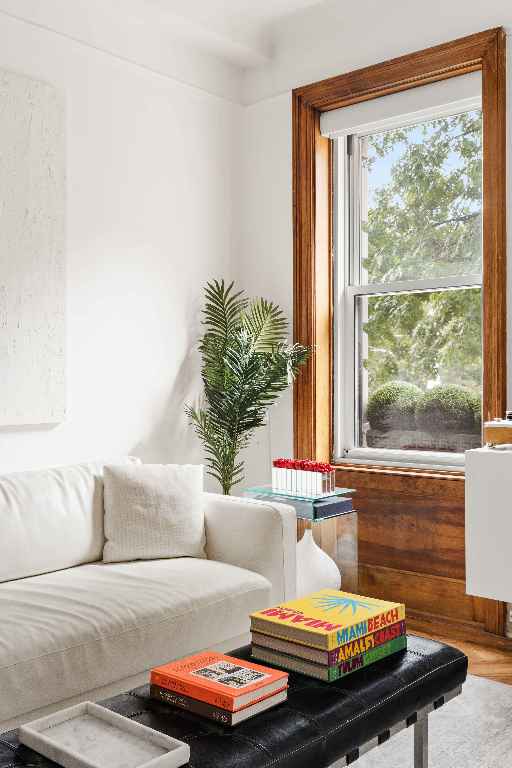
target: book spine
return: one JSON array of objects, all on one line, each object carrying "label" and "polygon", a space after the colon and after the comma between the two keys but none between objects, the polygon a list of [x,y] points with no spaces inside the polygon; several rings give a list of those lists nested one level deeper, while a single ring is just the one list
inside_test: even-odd
[{"label": "book spine", "polygon": [[232,713],[226,710],[198,700],[179,694],[157,685],[150,685],[150,694],[152,698],[193,713],[225,725],[232,726],[233,722],[233,717]]},{"label": "book spine", "polygon": [[328,652],[328,665],[335,665],[366,652],[397,638],[398,637],[406,634],[406,621],[400,621],[383,629],[374,632],[361,638],[345,644]]},{"label": "book spine", "polygon": [[337,680],[402,650],[407,647],[407,637],[403,635],[367,652],[351,658],[335,666],[327,666],[311,662],[264,648],[254,646],[252,650],[253,657],[288,670],[330,682]]},{"label": "book spine", "polygon": [[254,631],[252,634],[252,644],[264,648],[278,652],[280,652],[319,664],[327,665],[329,652],[320,650],[312,647],[296,643],[259,632]]},{"label": "book spine", "polygon": [[330,517],[351,512],[353,508],[351,498],[346,498],[339,501],[328,503],[322,503],[324,502],[317,503],[313,502],[314,519],[321,519],[325,517]]},{"label": "book spine", "polygon": [[392,640],[365,653],[347,660],[341,663],[338,668],[339,672],[339,678],[342,678],[356,671],[379,661],[402,650],[406,649],[407,645],[407,637],[403,635]]},{"label": "book spine", "polygon": [[401,621],[405,620],[405,605],[399,605],[362,621],[330,632],[327,637],[327,650],[332,650],[353,640],[361,638],[367,635]]},{"label": "book spine", "polygon": [[221,694],[191,683],[170,676],[159,672],[152,671],[150,675],[150,684],[158,686],[170,691],[203,701],[217,707],[231,711],[235,711],[234,700]]},{"label": "book spine", "polygon": [[324,651],[298,643],[273,637],[264,633],[254,632],[252,639],[254,645],[270,649],[275,652],[282,653],[308,661],[326,666],[335,666],[348,659],[359,655],[400,636],[406,634],[406,622],[402,621],[357,640],[348,643],[330,651]]},{"label": "book spine", "polygon": [[339,677],[339,671],[338,667],[329,667],[312,662],[307,660],[281,653],[277,651],[253,645],[251,651],[252,657],[269,664],[294,672],[312,677],[329,682]]}]

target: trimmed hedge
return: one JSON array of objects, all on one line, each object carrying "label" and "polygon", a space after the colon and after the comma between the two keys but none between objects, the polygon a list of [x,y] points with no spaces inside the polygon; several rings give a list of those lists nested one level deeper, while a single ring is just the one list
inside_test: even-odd
[{"label": "trimmed hedge", "polygon": [[481,395],[472,393],[471,395],[473,412],[474,418],[474,431],[480,433],[482,428],[482,404]]},{"label": "trimmed hedge", "polygon": [[423,394],[421,389],[414,384],[398,381],[391,381],[379,387],[369,398],[367,409],[367,417],[373,430],[387,431],[393,428],[407,430],[416,428],[415,417],[416,406]]},{"label": "trimmed hedge", "polygon": [[480,411],[480,398],[470,391],[458,385],[439,385],[424,393],[417,403],[416,410],[416,421],[419,428],[432,433],[445,431],[472,432],[478,432],[481,426]]}]

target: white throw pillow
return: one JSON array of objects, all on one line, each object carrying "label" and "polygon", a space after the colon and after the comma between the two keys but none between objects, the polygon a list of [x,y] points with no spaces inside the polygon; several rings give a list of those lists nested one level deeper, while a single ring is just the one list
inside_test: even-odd
[{"label": "white throw pillow", "polygon": [[105,536],[106,540],[103,552],[103,562],[116,562],[143,559],[173,558],[182,556],[205,557],[205,535],[203,501],[203,465],[161,465],[139,464],[140,465],[105,466],[104,473]]}]

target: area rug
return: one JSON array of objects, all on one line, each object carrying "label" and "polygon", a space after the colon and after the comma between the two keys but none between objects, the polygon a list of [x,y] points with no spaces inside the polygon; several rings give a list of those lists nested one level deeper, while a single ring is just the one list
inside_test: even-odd
[{"label": "area rug", "polygon": [[[512,765],[512,686],[469,675],[460,696],[429,716],[429,768],[501,768]],[[388,742],[361,757],[357,763],[358,768],[381,768],[385,766],[392,768],[413,768],[413,729],[409,728],[396,736]]]}]

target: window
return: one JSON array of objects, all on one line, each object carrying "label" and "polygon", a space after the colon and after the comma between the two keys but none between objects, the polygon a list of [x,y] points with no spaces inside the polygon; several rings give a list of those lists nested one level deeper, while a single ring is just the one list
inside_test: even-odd
[{"label": "window", "polygon": [[[368,452],[387,451],[387,458],[380,463],[389,464],[393,449],[364,448],[356,439],[357,414],[355,385],[355,299],[344,301],[351,291],[362,287],[353,270],[348,274],[349,249],[345,247],[345,217],[337,216],[339,206],[344,211],[348,191],[343,178],[347,156],[339,151],[337,169],[332,173],[333,154],[340,143],[332,139],[352,133],[362,137],[483,108],[482,155],[483,177],[482,237],[482,320],[483,418],[487,420],[504,413],[507,406],[507,294],[506,169],[507,165],[506,94],[506,36],[502,27],[480,33],[294,89],[292,96],[292,149],[294,280],[294,338],[314,350],[306,369],[294,384],[294,455],[336,461],[343,465],[369,462]],[[416,473],[406,471],[410,461],[425,462],[429,470],[437,463],[446,466],[457,465],[457,453],[434,451],[436,462],[430,461],[429,450],[399,449],[396,462],[403,477]],[[478,275],[470,274],[471,285],[464,286],[464,274],[454,278],[448,274],[436,288],[478,288]],[[376,479],[387,473],[383,466],[370,473],[353,465],[349,470]],[[464,85],[473,75],[482,79],[477,90]],[[349,346],[340,337],[353,328]],[[455,92],[449,95],[442,87],[453,83]],[[333,265],[339,289],[334,294]],[[339,323],[344,312],[349,316],[349,323]],[[424,97],[430,87],[438,92]],[[336,176],[342,176],[344,182],[336,184]],[[340,205],[334,206],[333,190]],[[419,105],[415,95],[422,93]],[[398,124],[395,116],[404,116]],[[367,453],[359,459],[357,452]],[[449,105],[446,112],[439,107]]]},{"label": "window", "polygon": [[445,466],[462,464],[464,450],[481,445],[482,355],[482,114],[478,101],[469,109],[466,101],[464,107],[422,117],[422,122],[386,124],[335,139],[335,319],[335,459],[378,460],[388,463],[413,463]]}]

